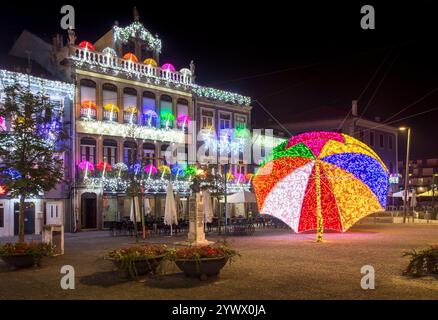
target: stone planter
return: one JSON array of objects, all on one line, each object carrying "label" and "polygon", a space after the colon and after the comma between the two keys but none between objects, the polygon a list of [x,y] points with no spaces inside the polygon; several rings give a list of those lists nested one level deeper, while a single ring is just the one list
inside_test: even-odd
[{"label": "stone planter", "polygon": [[209,277],[219,275],[221,269],[225,266],[229,259],[228,255],[227,257],[205,258],[197,260],[186,259],[182,259],[174,260],[179,269],[184,272],[185,275],[189,277],[195,277],[205,280]]},{"label": "stone planter", "polygon": [[36,263],[34,256],[30,254],[18,254],[14,255],[8,256],[3,256],[1,257],[4,262],[8,265],[11,270],[13,270],[21,268],[28,268],[33,267]]},{"label": "stone planter", "polygon": [[165,256],[166,255],[160,255],[162,256],[157,256],[153,258],[133,261],[129,264],[121,260],[115,259],[110,259],[118,270],[121,272],[122,277],[127,278],[135,278],[135,276],[139,276],[149,274],[156,274],[158,268]]}]

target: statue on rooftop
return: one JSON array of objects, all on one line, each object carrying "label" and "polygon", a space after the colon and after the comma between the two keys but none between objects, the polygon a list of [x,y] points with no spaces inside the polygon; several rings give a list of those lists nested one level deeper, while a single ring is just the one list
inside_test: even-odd
[{"label": "statue on rooftop", "polygon": [[133,9],[134,21],[139,22],[140,18],[140,16],[138,11],[135,5]]},{"label": "statue on rooftop", "polygon": [[69,44],[71,45],[75,45],[75,44],[77,37],[73,28],[71,27],[68,28],[68,32]]}]

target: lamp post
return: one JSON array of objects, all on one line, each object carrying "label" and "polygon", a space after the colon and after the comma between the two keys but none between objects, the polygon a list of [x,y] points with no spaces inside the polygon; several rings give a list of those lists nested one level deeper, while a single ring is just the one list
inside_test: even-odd
[{"label": "lamp post", "polygon": [[404,208],[403,223],[406,223],[408,207],[408,196],[409,176],[409,160],[410,152],[411,132],[411,128],[409,127],[400,127],[399,130],[402,131],[407,131],[407,139],[406,160],[405,172],[404,191],[404,200],[405,200],[404,204]]}]

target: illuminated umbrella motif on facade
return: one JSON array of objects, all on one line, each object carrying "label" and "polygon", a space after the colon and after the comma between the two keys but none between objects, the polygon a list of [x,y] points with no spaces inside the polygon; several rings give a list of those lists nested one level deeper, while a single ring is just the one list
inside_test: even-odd
[{"label": "illuminated umbrella motif on facade", "polygon": [[145,173],[149,174],[148,175],[148,178],[152,177],[151,176],[151,175],[155,175],[158,171],[156,167],[152,164],[147,164],[149,165],[146,165],[144,169]]},{"label": "illuminated umbrella motif on facade", "polygon": [[161,179],[163,179],[165,174],[168,175],[171,173],[171,168],[166,165],[160,165],[158,168],[159,172],[161,172]]},{"label": "illuminated umbrella motif on facade", "polygon": [[246,182],[245,181],[245,175],[240,173],[235,173],[234,176],[234,180],[237,184],[242,183]]},{"label": "illuminated umbrella motif on facade", "polygon": [[324,228],[339,231],[345,231],[361,218],[371,213],[381,210],[385,207],[388,187],[388,170],[374,151],[363,143],[347,135],[333,132],[310,132],[296,136],[274,148],[272,156],[266,161],[253,178],[253,184],[261,214],[268,214],[279,218],[297,232],[312,230],[317,230],[317,241],[322,241],[322,235]]},{"label": "illuminated umbrella motif on facade", "polygon": [[183,129],[190,123],[190,117],[187,115],[182,115],[178,116],[177,120],[177,124]]},{"label": "illuminated umbrella motif on facade", "polygon": [[110,103],[108,105],[107,103],[104,107],[105,110],[110,112],[110,119],[112,122],[113,118],[114,112],[119,112],[119,109],[117,105]]},{"label": "illuminated umbrella motif on facade", "polygon": [[191,165],[187,167],[184,171],[184,175],[187,176],[191,176],[191,177],[196,175],[197,173],[197,168],[193,165]]},{"label": "illuminated umbrella motif on facade", "polygon": [[140,173],[141,169],[141,165],[140,163],[136,163],[134,164],[133,164],[129,166],[129,170],[136,175]]},{"label": "illuminated umbrella motif on facade", "polygon": [[148,58],[144,60],[143,63],[147,65],[149,65],[153,67],[157,67],[158,66],[157,62],[153,59],[152,58]]},{"label": "illuminated umbrella motif on facade", "polygon": [[90,42],[86,41],[83,41],[79,43],[79,47],[92,51],[95,51],[95,47]]},{"label": "illuminated umbrella motif on facade", "polygon": [[177,179],[179,175],[184,175],[185,171],[183,167],[184,166],[178,165],[180,164],[176,164],[172,167],[171,172],[172,174],[176,176],[176,180]]},{"label": "illuminated umbrella motif on facade", "polygon": [[118,170],[118,176],[120,179],[121,173],[122,171],[126,171],[128,170],[128,166],[124,163],[123,162],[120,162],[116,163],[113,167],[114,170]]},{"label": "illuminated umbrella motif on facade", "polygon": [[154,119],[158,119],[158,114],[153,110],[147,110],[144,112],[145,122],[150,128],[152,125],[152,120]]},{"label": "illuminated umbrella motif on facade", "polygon": [[104,54],[110,56],[117,56],[117,55],[116,51],[113,48],[107,47],[103,49],[102,52]]},{"label": "illuminated umbrella motif on facade", "polygon": [[163,110],[160,114],[162,124],[163,124],[166,129],[169,128],[170,123],[172,123],[173,122],[175,118],[173,114],[169,111],[165,110]]},{"label": "illuminated umbrella motif on facade", "polygon": [[[91,117],[92,112],[95,113],[96,105],[95,101],[87,100],[85,100],[81,102],[81,108],[87,109],[87,118],[90,119]],[[95,111],[92,111],[93,110]]]},{"label": "illuminated umbrella motif on facade", "polygon": [[138,62],[138,60],[137,56],[132,53],[129,52],[127,53],[123,56],[124,61],[125,60],[129,60],[131,62]]},{"label": "illuminated umbrella motif on facade", "polygon": [[161,68],[165,71],[169,71],[174,72],[176,71],[175,66],[174,68],[173,64],[169,63],[164,63],[166,64],[163,64]]},{"label": "illuminated umbrella motif on facade", "polygon": [[112,166],[107,162],[103,161],[101,162],[96,165],[96,169],[98,169],[100,171],[110,171],[112,170]]},{"label": "illuminated umbrella motif on facade", "polygon": [[84,178],[85,180],[88,176],[88,172],[93,171],[94,171],[94,164],[88,161],[84,160],[85,161],[81,161],[78,166],[81,170],[85,170]]}]

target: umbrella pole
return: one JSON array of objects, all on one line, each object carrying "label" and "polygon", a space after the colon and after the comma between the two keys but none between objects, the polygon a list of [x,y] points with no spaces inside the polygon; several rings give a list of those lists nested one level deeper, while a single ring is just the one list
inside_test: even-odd
[{"label": "umbrella pole", "polygon": [[320,173],[320,169],[319,164],[317,161],[315,164],[315,179],[316,187],[317,207],[317,235],[316,242],[322,242],[323,240],[323,219],[322,215],[321,198],[321,190]]}]

